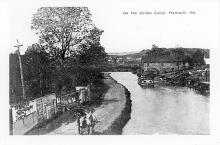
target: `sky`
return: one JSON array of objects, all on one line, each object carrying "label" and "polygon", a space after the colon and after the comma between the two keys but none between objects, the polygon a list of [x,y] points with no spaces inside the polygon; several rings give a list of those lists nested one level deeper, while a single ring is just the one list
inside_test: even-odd
[{"label": "sky", "polygon": [[[186,1],[158,1],[143,1],[139,0],[133,1],[104,1],[98,0],[92,1],[67,1],[63,2],[55,1],[28,1],[24,0],[19,2],[13,1],[7,3],[10,5],[10,10],[7,10],[9,15],[10,41],[11,51],[15,50],[14,46],[17,38],[24,46],[20,49],[23,54],[28,46],[38,41],[38,37],[33,30],[30,29],[32,16],[41,6],[87,6],[92,14],[92,19],[96,25],[96,26],[105,31],[101,37],[101,43],[105,48],[106,52],[125,52],[140,51],[144,49],[150,49],[154,43],[160,47],[174,47],[205,48],[212,49],[217,48],[219,27],[218,2],[217,0]],[[161,15],[150,14],[140,15],[139,11],[146,12],[161,12],[166,11],[165,15],[159,14]],[[168,14],[170,10],[180,12],[184,11],[188,14],[178,14],[174,15]],[[189,11],[194,11],[196,14],[189,14]],[[131,12],[136,12],[139,14],[135,15],[131,14]],[[123,14],[123,12],[128,12],[128,15]]]}]

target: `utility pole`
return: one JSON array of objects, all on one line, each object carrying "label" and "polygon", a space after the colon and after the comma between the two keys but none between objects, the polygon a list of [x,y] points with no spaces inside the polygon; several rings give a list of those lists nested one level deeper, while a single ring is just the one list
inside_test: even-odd
[{"label": "utility pole", "polygon": [[23,75],[22,64],[20,54],[20,47],[24,45],[20,44],[19,43],[18,38],[17,40],[17,45],[13,46],[17,48],[18,48],[18,54],[19,60],[20,70],[20,74],[21,78],[22,88],[23,98],[26,99],[25,94],[24,82]]}]

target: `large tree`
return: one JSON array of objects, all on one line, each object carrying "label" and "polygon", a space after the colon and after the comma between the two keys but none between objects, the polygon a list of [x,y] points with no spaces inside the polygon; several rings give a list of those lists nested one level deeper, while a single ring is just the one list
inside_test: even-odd
[{"label": "large tree", "polygon": [[[68,67],[66,67],[69,62],[67,58],[79,58],[77,57],[72,57],[78,55],[84,50],[82,45],[87,45],[88,43],[97,44],[99,43],[100,37],[103,31],[97,28],[91,19],[91,13],[87,7],[43,7],[38,9],[37,13],[33,15],[32,24],[31,28],[37,31],[37,33],[39,36],[39,41],[43,48],[47,49],[46,50],[54,61],[58,69],[59,74],[61,74],[57,76],[57,87],[62,90],[62,87],[65,82],[62,80],[68,80],[68,78],[72,79],[73,83],[73,89],[75,82],[75,75],[70,72]],[[78,59],[76,59],[76,65],[78,65]]]},{"label": "large tree", "polygon": [[87,7],[43,7],[38,9],[37,13],[33,15],[32,24],[32,29],[36,30],[39,37],[40,44],[45,47],[50,54],[55,60],[59,60],[61,68],[67,57],[73,53],[75,54],[78,50],[80,45],[88,42],[97,43],[98,40],[103,31],[99,30],[94,24],[91,19],[91,14]]}]

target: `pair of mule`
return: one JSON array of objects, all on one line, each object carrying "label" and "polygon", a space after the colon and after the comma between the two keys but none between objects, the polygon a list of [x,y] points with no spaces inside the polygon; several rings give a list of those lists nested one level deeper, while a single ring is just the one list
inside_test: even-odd
[{"label": "pair of mule", "polygon": [[86,114],[82,116],[79,116],[78,119],[78,123],[77,121],[78,125],[78,131],[80,135],[82,134],[86,134],[88,135],[93,133],[94,132],[94,128],[95,124],[99,121],[92,115],[91,111],[90,113]]}]

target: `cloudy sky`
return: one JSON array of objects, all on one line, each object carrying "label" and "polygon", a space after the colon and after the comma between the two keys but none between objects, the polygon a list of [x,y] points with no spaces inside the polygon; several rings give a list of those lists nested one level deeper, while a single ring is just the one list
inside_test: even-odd
[{"label": "cloudy sky", "polygon": [[[150,49],[153,43],[161,47],[173,47],[177,46],[186,47],[208,48],[212,49],[217,48],[219,27],[218,26],[218,0],[203,0],[191,2],[186,0],[184,1],[173,1],[169,0],[165,2],[157,0],[144,2],[140,0],[128,1],[105,1],[97,0],[92,2],[86,1],[67,1],[63,2],[57,1],[32,1],[32,2],[25,0],[19,2],[13,1],[9,1],[8,4],[11,8],[6,10],[9,17],[10,39],[9,43],[12,51],[14,50],[13,46],[16,42],[17,38],[24,45],[22,48],[22,54],[26,49],[27,47],[33,43],[37,42],[38,38],[34,31],[30,29],[32,16],[41,6],[88,6],[92,14],[92,19],[99,28],[105,30],[101,38],[101,43],[105,48],[107,52],[123,52],[140,51],[143,49]],[[169,14],[169,11],[176,12],[185,12],[188,14]],[[140,10],[142,12],[151,12],[152,14],[139,15]],[[165,12],[166,14],[155,15],[154,11],[161,12]],[[189,14],[189,11],[194,11],[196,14]],[[131,12],[137,12],[137,15],[131,14]],[[123,12],[129,12],[126,16]]]}]

